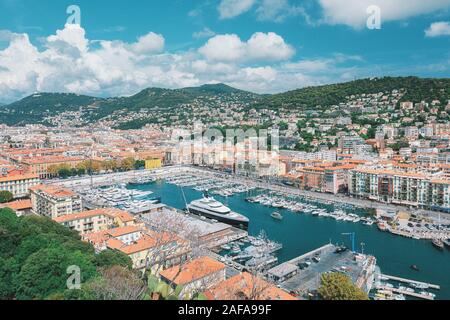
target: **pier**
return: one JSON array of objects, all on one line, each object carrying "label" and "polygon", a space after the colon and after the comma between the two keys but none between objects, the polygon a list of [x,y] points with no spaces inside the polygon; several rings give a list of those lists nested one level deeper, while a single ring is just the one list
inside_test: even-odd
[{"label": "pier", "polygon": [[382,274],[381,277],[386,279],[388,280],[400,282],[409,284],[423,286],[427,286],[429,289],[440,290],[440,286],[438,285],[431,284],[413,280],[387,275]]},{"label": "pier", "polygon": [[436,299],[433,296],[425,295],[419,293],[406,291],[407,290],[403,290],[396,288],[392,288],[380,286],[379,289],[391,292],[398,294],[401,294],[405,296],[408,296],[425,300],[429,300],[431,301]]}]

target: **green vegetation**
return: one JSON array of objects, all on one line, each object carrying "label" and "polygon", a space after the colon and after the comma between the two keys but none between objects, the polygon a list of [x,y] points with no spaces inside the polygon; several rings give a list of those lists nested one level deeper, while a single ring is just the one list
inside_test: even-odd
[{"label": "green vegetation", "polygon": [[72,111],[78,111],[80,107],[95,105],[104,99],[80,95],[64,93],[38,93],[40,94],[35,94],[13,103],[2,107],[2,110],[8,110],[8,113],[0,113],[0,123],[4,123],[10,125],[20,125],[39,122],[47,115],[54,115],[61,112]]},{"label": "green vegetation", "polygon": [[[206,298],[199,293],[192,297],[180,296],[183,287],[172,288],[151,275],[144,275],[140,272],[132,270],[132,262],[128,256],[118,251],[108,250],[96,254],[93,246],[82,241],[77,233],[68,229],[49,219],[35,216],[25,217],[17,217],[11,209],[0,209],[0,300],[147,300],[168,300],[189,299],[202,300]],[[80,271],[81,288],[75,289],[68,289],[68,284],[74,284],[70,277],[74,273],[68,272],[72,266],[78,267]]]},{"label": "green vegetation", "polygon": [[321,286],[318,291],[318,292],[322,299],[327,300],[367,300],[369,299],[366,293],[365,293],[354,285],[349,277],[343,274],[339,273],[329,273],[322,276],[321,282]]},{"label": "green vegetation", "polygon": [[7,191],[0,191],[0,203],[5,203],[9,202],[13,200],[13,194],[11,192]]},{"label": "green vegetation", "polygon": [[82,294],[67,289],[67,281],[70,275],[66,272],[70,266],[78,266],[81,271],[81,284],[101,279],[101,269],[119,265],[130,270],[131,260],[125,255],[119,252],[106,251],[97,256],[93,247],[89,244],[82,242],[78,234],[46,218],[33,216],[18,218],[11,209],[0,209],[0,300],[9,299],[29,300],[34,299],[45,299],[56,295],[61,297]]},{"label": "green vegetation", "polygon": [[409,143],[406,141],[398,141],[397,143],[390,145],[387,146],[397,152],[401,150],[403,148],[407,148],[409,147]]},{"label": "green vegetation", "polygon": [[[148,110],[148,117],[136,119],[129,122],[120,124],[119,128],[124,130],[141,128],[146,125],[158,122],[154,111],[173,113],[182,105],[189,104],[197,100],[207,104],[211,102],[211,98],[234,97],[242,103],[247,104],[246,109],[270,109],[276,111],[282,107],[308,112],[310,117],[313,111],[324,111],[329,107],[346,101],[348,96],[362,94],[369,94],[399,90],[407,91],[402,100],[415,102],[440,100],[442,105],[446,105],[450,92],[450,79],[425,79],[414,77],[386,77],[381,78],[357,80],[352,82],[305,88],[274,95],[260,95],[236,89],[223,84],[204,85],[200,87],[179,89],[174,90],[157,88],[149,88],[129,97],[112,98],[106,99],[70,94],[46,93],[36,94],[9,105],[3,106],[0,110],[0,123],[11,125],[21,125],[31,123],[43,123],[45,117],[55,115],[65,111],[77,111],[81,108],[85,109],[83,117],[92,123],[117,111],[122,111],[126,113]],[[188,123],[186,115],[179,114],[181,123]],[[211,107],[219,106],[211,103]]]},{"label": "green vegetation", "polygon": [[260,108],[277,109],[284,106],[305,110],[310,109],[315,109],[320,106],[323,109],[330,106],[345,102],[347,96],[362,94],[370,94],[382,92],[390,92],[394,90],[404,89],[408,91],[401,101],[421,102],[423,100],[430,102],[433,100],[440,100],[444,105],[450,95],[450,79],[423,79],[415,77],[386,77],[384,78],[368,79],[358,80],[346,83],[329,85],[314,87],[310,87],[270,96],[267,97],[256,105]]}]

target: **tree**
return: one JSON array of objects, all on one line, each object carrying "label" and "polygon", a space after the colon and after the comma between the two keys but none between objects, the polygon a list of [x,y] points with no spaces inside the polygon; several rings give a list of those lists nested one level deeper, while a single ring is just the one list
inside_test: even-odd
[{"label": "tree", "polygon": [[322,275],[321,281],[321,285],[318,292],[322,299],[327,300],[368,300],[367,294],[353,284],[350,278],[344,274],[340,273],[330,273]]},{"label": "tree", "polygon": [[17,276],[14,280],[14,284],[17,289],[16,294],[17,299],[21,300],[40,299],[44,299],[53,294],[64,291],[67,287],[67,282],[68,276],[67,271],[70,266],[77,266],[81,271],[81,284],[96,276],[96,269],[87,255],[81,252],[71,252],[60,245],[51,245],[50,247],[42,249],[33,254],[26,260]]},{"label": "tree", "polygon": [[95,300],[112,300],[131,301],[142,300],[147,290],[146,283],[141,278],[139,274],[126,267],[117,266],[107,268],[100,270],[101,276],[88,283],[83,290],[88,297]]},{"label": "tree", "polygon": [[95,258],[95,262],[97,266],[98,267],[102,268],[115,265],[120,266],[131,269],[132,267],[132,262],[130,258],[125,254],[119,251],[107,250],[105,250],[98,254]]},{"label": "tree", "polygon": [[12,193],[8,191],[0,191],[0,203],[6,203],[12,201],[14,197]]},{"label": "tree", "polygon": [[132,158],[125,158],[127,159],[123,159],[120,165],[121,169],[127,171],[133,170],[135,167],[135,160]]}]

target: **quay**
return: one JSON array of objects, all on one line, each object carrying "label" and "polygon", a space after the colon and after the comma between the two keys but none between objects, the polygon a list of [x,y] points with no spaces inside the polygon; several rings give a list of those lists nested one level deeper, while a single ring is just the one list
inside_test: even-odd
[{"label": "quay", "polygon": [[431,301],[436,299],[433,296],[421,294],[420,293],[405,291],[407,290],[403,290],[396,288],[392,288],[380,286],[379,289],[382,290],[389,291],[395,293],[405,295],[403,296],[408,296],[420,299],[426,300],[430,300]]},{"label": "quay", "polygon": [[385,279],[399,282],[416,285],[426,286],[431,289],[440,290],[440,286],[439,285],[431,284],[413,280],[387,275],[382,274],[381,277]]},{"label": "quay", "polygon": [[342,251],[338,251],[339,248],[332,244],[328,244],[289,261],[271,269],[267,273],[267,278],[278,285],[286,291],[296,295],[301,298],[308,299],[315,295],[321,284],[321,275],[330,272],[337,272],[347,274],[354,284],[367,293],[371,290],[374,282],[375,276],[376,261],[375,257],[354,253],[348,250]]}]

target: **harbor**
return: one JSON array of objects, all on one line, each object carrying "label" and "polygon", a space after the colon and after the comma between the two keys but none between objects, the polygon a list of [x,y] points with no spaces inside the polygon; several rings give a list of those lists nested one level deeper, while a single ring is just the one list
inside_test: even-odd
[{"label": "harbor", "polygon": [[375,284],[375,288],[372,297],[376,300],[405,300],[406,296],[417,299],[428,300],[435,300],[437,296],[436,292],[442,288],[438,285],[433,284],[387,275],[379,274]]},{"label": "harbor", "polygon": [[[268,238],[284,246],[276,255],[279,264],[289,261],[326,243],[344,244],[351,248],[351,241],[342,233],[355,232],[356,236],[356,251],[369,253],[377,258],[377,263],[385,273],[432,283],[438,283],[441,287],[436,299],[450,298],[450,282],[447,276],[447,268],[450,263],[450,252],[442,252],[434,248],[430,242],[396,236],[379,230],[376,225],[366,225],[361,221],[357,223],[307,214],[299,214],[283,208],[276,209],[283,215],[283,220],[278,220],[271,217],[274,208],[265,206],[259,203],[252,203],[245,200],[252,195],[245,193],[239,193],[233,196],[223,197],[217,195],[218,199],[235,211],[246,215],[250,221],[248,233],[252,236],[258,236],[262,229],[266,231]],[[135,189],[154,192],[153,196],[161,196],[163,203],[181,209],[185,209],[185,203],[201,198],[202,192],[188,187],[184,188],[176,185],[167,183],[162,179],[155,183],[129,187]],[[359,215],[364,214],[364,210],[353,207],[340,209],[351,214]],[[332,204],[318,202],[314,205],[321,209],[325,209]],[[419,264],[420,272],[411,269],[412,264]],[[232,261],[240,269],[245,269],[245,265]]]},{"label": "harbor", "polygon": [[[283,246],[272,255],[276,260],[267,266],[266,271],[316,249],[326,243],[330,243],[352,247],[352,240],[345,234],[354,233],[356,238],[353,242],[356,252],[376,257],[377,263],[384,273],[421,282],[438,284],[441,289],[437,292],[432,292],[436,299],[450,299],[450,282],[447,276],[450,259],[450,251],[438,249],[429,241],[420,240],[416,237],[399,236],[381,228],[377,220],[363,206],[363,202],[357,204],[353,201],[336,201],[332,196],[322,195],[325,199],[314,196],[306,195],[300,190],[285,192],[283,187],[277,187],[259,182],[254,184],[222,174],[189,168],[171,168],[148,172],[138,172],[126,175],[113,181],[102,176],[92,178],[95,187],[125,184],[127,190],[149,192],[142,200],[160,198],[164,204],[182,210],[186,209],[186,204],[202,198],[204,188],[208,188],[215,198],[233,210],[246,216],[250,221],[248,231],[248,236],[257,237],[264,230],[270,240]],[[216,248],[228,243],[222,243],[215,245],[217,257],[229,265],[230,269],[247,270],[249,265],[217,250]],[[395,290],[390,292],[394,295],[389,296],[387,288],[380,288],[388,299],[402,298],[405,294],[395,292],[404,289],[395,283]],[[88,179],[77,181],[64,182],[76,186],[75,189],[86,188],[93,182]],[[440,230],[429,230],[432,224],[424,223],[419,227],[428,229],[427,234],[442,230],[449,218],[443,215],[441,221]],[[410,214],[408,220],[400,221],[400,228],[410,228],[409,223],[419,224],[414,214]],[[151,178],[151,182],[127,184],[137,177]],[[438,216],[429,215],[429,221],[438,222]],[[231,189],[227,193],[220,194],[220,188]],[[278,212],[282,218],[277,220],[273,216],[274,212]],[[385,221],[381,227],[390,225],[391,221]],[[198,178],[192,185],[188,180]],[[219,188],[212,188],[214,180]],[[408,298],[420,298],[408,294]],[[420,294],[421,290],[417,289],[414,294]],[[259,190],[258,185],[267,188]],[[229,243],[231,251],[234,245]],[[242,252],[235,255],[246,255]],[[245,250],[245,245],[239,249]],[[418,265],[414,270],[413,265]]]}]

